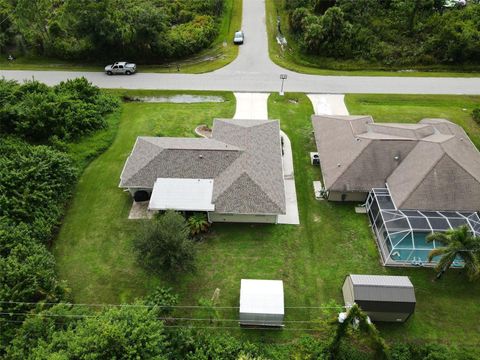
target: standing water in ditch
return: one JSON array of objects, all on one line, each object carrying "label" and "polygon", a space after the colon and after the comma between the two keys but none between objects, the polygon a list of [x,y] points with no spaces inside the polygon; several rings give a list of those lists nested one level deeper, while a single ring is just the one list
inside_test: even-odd
[{"label": "standing water in ditch", "polygon": [[189,95],[173,95],[171,96],[124,96],[123,100],[127,102],[134,102],[157,103],[220,103],[225,101],[224,97],[218,96]]}]

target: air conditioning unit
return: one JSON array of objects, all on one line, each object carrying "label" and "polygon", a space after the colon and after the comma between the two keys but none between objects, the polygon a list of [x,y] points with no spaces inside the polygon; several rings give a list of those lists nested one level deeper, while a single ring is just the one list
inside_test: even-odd
[{"label": "air conditioning unit", "polygon": [[318,152],[310,152],[311,164],[314,165],[319,166],[320,164],[320,160]]}]

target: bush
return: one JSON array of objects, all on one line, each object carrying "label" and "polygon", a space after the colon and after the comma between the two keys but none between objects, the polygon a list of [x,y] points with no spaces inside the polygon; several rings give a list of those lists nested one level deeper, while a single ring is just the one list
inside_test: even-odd
[{"label": "bush", "polygon": [[178,304],[179,299],[178,295],[173,293],[171,288],[158,287],[145,299],[145,303],[148,305],[157,307],[157,312],[159,316],[165,316],[170,315],[174,311],[174,307]]},{"label": "bush", "polygon": [[[51,310],[38,313],[38,318],[34,317],[26,321],[7,354],[9,359],[133,359],[155,359],[164,360],[168,359],[167,340],[162,322],[157,319],[156,314],[153,310],[133,304],[133,306],[107,308],[95,313],[82,313],[76,308],[69,310],[62,306],[56,307]],[[57,321],[52,321],[48,317],[53,315]],[[62,320],[63,326],[58,326],[58,319]],[[36,338],[31,338],[32,334],[36,335]],[[46,319],[41,319],[43,314]]]},{"label": "bush", "polygon": [[119,105],[119,101],[114,97],[104,94],[98,87],[94,86],[84,78],[80,78],[72,80],[67,80],[52,88],[36,81],[29,81],[21,85],[15,82],[4,80],[0,80],[0,132],[6,134],[13,134],[34,142],[48,142],[53,138],[61,140],[73,140],[99,129],[106,127],[105,116],[115,110]]},{"label": "bush", "polygon": [[480,108],[477,108],[472,111],[472,117],[475,122],[480,125]]},{"label": "bush", "polygon": [[31,230],[33,237],[44,242],[49,240],[54,227],[58,224],[58,220],[63,212],[63,206],[69,196],[77,175],[77,171],[68,155],[52,149],[47,146],[38,146],[30,145],[22,141],[13,139],[0,139],[0,190],[0,218],[7,218],[14,224],[26,223]]},{"label": "bush", "polygon": [[177,272],[194,271],[195,250],[193,242],[189,238],[189,228],[183,216],[176,212],[172,211],[167,212],[146,223],[143,229],[134,240],[134,244],[138,254],[139,263],[146,268],[157,273],[164,271],[169,272],[173,277]]},{"label": "bush", "polygon": [[3,220],[0,224],[0,300],[5,301],[33,303],[34,304],[16,303],[9,304],[5,303],[0,304],[0,311],[6,315],[0,317],[0,327],[2,331],[0,338],[0,350],[5,347],[10,339],[14,336],[16,327],[25,319],[27,313],[35,308],[35,302],[57,302],[64,298],[67,291],[65,284],[57,280],[55,270],[55,259],[45,246],[32,237],[31,232],[26,224],[12,225]]},{"label": "bush", "polygon": [[188,225],[190,229],[190,232],[191,236],[196,236],[208,231],[209,228],[211,224],[208,222],[207,215],[204,213],[195,213],[195,214],[189,217],[188,220]]}]

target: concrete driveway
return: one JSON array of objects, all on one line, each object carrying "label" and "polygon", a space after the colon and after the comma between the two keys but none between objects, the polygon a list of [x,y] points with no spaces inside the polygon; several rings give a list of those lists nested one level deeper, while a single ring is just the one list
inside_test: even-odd
[{"label": "concrete driveway", "polygon": [[344,94],[337,95],[333,94],[307,94],[307,96],[310,100],[313,106],[315,114],[334,115],[350,115],[344,101]]},{"label": "concrete driveway", "polygon": [[[283,154],[282,158],[285,188],[286,208],[286,215],[278,215],[278,224],[288,224],[299,225],[299,220],[298,205],[295,186],[293,160],[291,143],[287,135],[281,130],[281,136],[283,140]],[[266,93],[234,93],[236,100],[236,112],[233,119],[268,120],[268,115],[267,102],[270,94]]]},{"label": "concrete driveway", "polygon": [[234,93],[236,100],[236,111],[233,119],[248,119],[261,120],[268,119],[267,101],[270,94],[268,93]]}]

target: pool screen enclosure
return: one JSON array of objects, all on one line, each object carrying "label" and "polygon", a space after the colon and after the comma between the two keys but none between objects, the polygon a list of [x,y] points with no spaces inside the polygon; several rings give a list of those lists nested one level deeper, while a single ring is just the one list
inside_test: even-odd
[{"label": "pool screen enclosure", "polygon": [[[428,256],[431,250],[444,245],[434,241],[427,244],[426,237],[433,232],[443,232],[464,225],[468,226],[472,234],[480,237],[480,219],[477,212],[452,211],[437,211],[401,210],[397,209],[390,195],[388,188],[374,188],[367,197],[366,206],[371,225],[375,233],[382,260],[384,265],[396,266],[400,265],[407,266],[422,266],[435,264],[435,259],[428,264]],[[464,266],[460,258],[454,261],[453,266]]]}]

